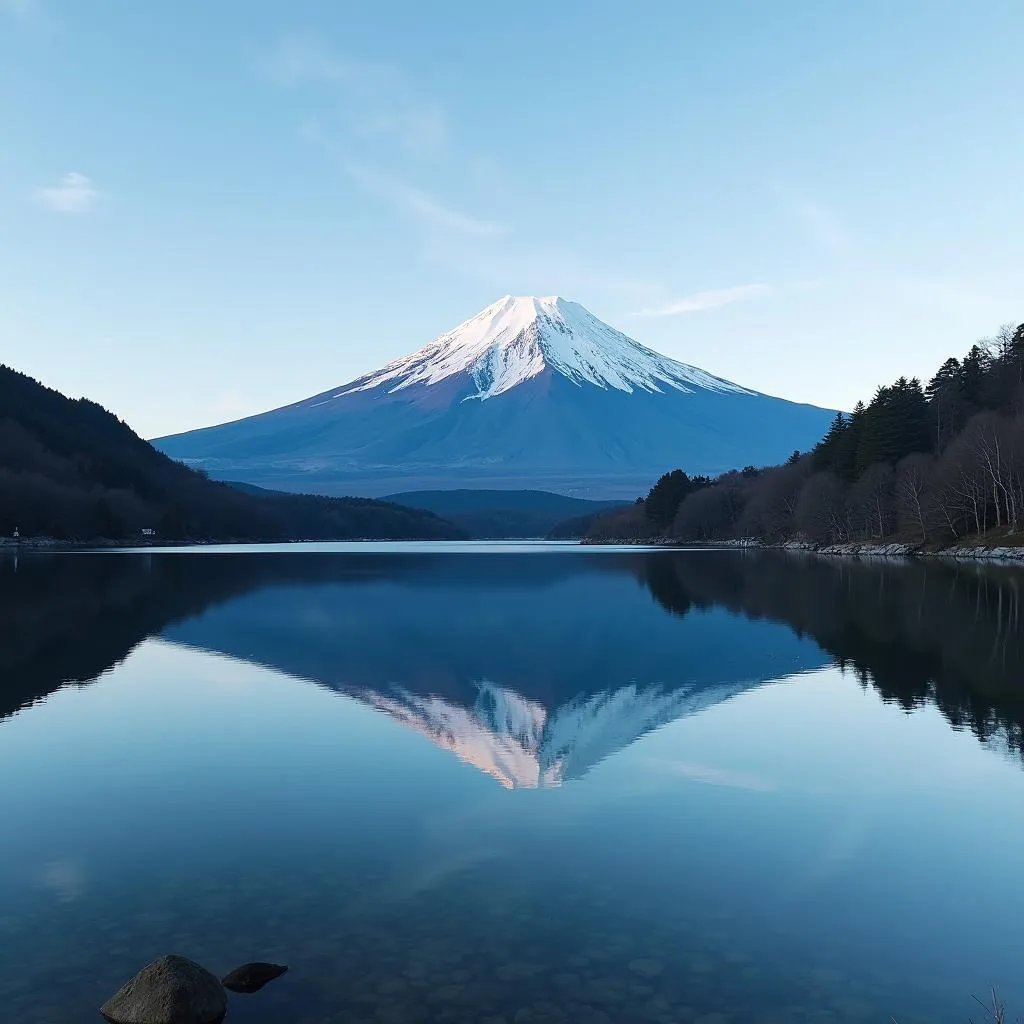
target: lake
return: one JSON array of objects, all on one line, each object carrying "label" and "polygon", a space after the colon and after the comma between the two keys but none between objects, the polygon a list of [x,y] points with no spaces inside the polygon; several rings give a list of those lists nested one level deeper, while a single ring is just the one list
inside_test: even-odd
[{"label": "lake", "polygon": [[1024,630],[1020,570],[926,562],[870,564],[769,552],[600,550],[543,545],[326,545],[304,548],[0,556],[0,1002],[5,1020],[26,1024],[98,1022],[97,1007],[146,962],[174,951],[221,973],[252,959],[284,961],[291,971],[256,996],[233,996],[228,1022],[575,1022],[959,1022],[986,1016],[974,999],[995,986],[1015,1014],[1024,1012],[1024,742]]}]

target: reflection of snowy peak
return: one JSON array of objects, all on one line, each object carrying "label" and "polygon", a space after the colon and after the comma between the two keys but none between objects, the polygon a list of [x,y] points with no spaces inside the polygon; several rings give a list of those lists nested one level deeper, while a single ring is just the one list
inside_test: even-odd
[{"label": "reflection of snowy peak", "polygon": [[419,732],[465,761],[497,779],[506,788],[545,788],[583,777],[593,766],[660,726],[718,703],[750,687],[749,683],[698,689],[690,686],[667,691],[657,687],[639,688],[632,684],[614,691],[581,696],[551,711],[505,688],[484,682],[472,707],[466,708],[436,696],[424,697],[396,687],[392,696],[365,690],[356,696]]}]

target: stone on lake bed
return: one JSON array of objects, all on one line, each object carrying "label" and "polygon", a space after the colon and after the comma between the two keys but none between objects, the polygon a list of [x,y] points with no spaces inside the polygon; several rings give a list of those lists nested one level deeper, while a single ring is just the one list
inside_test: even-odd
[{"label": "stone on lake bed", "polygon": [[102,1006],[101,1013],[110,1024],[219,1024],[227,1012],[227,995],[220,981],[201,966],[183,957],[171,955],[162,958],[146,966]]},{"label": "stone on lake bed", "polygon": [[235,993],[250,994],[257,992],[270,982],[287,972],[287,966],[261,962],[256,962],[243,965],[235,969],[223,978],[221,982],[225,988]]}]

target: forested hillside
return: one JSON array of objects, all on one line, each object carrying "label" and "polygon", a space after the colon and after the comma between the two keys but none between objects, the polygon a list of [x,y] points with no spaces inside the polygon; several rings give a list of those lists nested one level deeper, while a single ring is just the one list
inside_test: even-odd
[{"label": "forested hillside", "polygon": [[71,400],[24,375],[0,365],[0,536],[10,537],[17,528],[22,538],[45,537],[71,541],[126,540],[140,537],[142,530],[153,530],[159,540],[260,540],[374,538],[458,538],[463,531],[428,512],[372,500],[292,495],[254,496],[213,481],[160,453],[109,412],[87,399]]},{"label": "forested hillside", "polygon": [[994,338],[981,340],[962,359],[948,358],[927,384],[906,377],[879,389],[868,404],[859,403],[850,415],[838,414],[824,438],[808,453],[794,452],[784,466],[747,467],[710,480],[677,470],[665,474],[629,512],[600,517],[589,526],[588,539],[665,537],[685,541],[715,541],[748,537],[770,543],[797,538],[816,543],[901,540],[938,546],[978,537],[1011,544],[1024,540],[1024,327],[1005,325]]}]

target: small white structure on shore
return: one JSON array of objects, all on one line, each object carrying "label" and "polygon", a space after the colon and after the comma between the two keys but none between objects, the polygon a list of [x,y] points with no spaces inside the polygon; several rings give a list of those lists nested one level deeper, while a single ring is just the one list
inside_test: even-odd
[{"label": "small white structure on shore", "polygon": [[151,528],[143,528],[141,531],[142,536],[151,537],[155,535],[155,529]]}]

